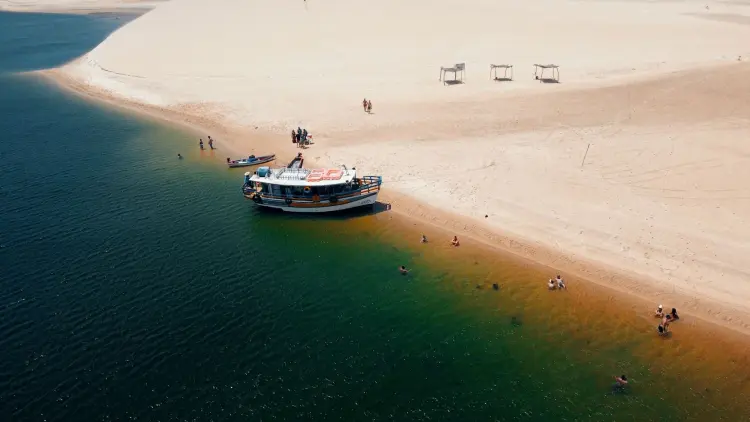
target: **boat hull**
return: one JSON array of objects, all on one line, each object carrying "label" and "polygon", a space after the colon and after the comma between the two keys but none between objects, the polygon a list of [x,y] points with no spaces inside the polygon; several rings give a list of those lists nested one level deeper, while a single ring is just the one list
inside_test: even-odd
[{"label": "boat hull", "polygon": [[[285,200],[265,199],[261,202],[256,202],[257,206],[266,208],[277,209],[287,212],[300,213],[327,213],[348,210],[365,206],[373,206],[377,201],[378,191],[362,195],[346,200],[340,200],[335,203],[330,203],[329,201],[313,202],[303,202],[305,203],[294,202],[287,204]],[[250,200],[250,197],[246,195]]]},{"label": "boat hull", "polygon": [[229,168],[235,168],[255,166],[267,163],[275,160],[275,155],[267,156],[259,157],[255,160],[250,162],[237,160],[228,162],[227,164]]}]

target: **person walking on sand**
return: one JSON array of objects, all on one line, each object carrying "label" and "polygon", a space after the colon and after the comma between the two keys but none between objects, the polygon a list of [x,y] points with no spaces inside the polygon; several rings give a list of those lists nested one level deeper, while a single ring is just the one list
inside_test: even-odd
[{"label": "person walking on sand", "polygon": [[362,103],[363,107],[363,111],[367,112],[368,102],[369,101],[365,98]]},{"label": "person walking on sand", "polygon": [[367,100],[367,113],[370,113],[371,115],[372,109],[372,104],[370,100]]}]

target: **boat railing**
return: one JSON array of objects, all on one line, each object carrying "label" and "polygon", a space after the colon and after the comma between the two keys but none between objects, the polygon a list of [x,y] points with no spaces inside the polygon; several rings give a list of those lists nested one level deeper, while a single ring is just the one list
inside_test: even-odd
[{"label": "boat railing", "polygon": [[[320,199],[325,200],[329,199],[332,196],[342,199],[369,194],[380,190],[380,186],[382,182],[382,178],[378,176],[365,176],[360,179],[370,183],[361,184],[358,189],[347,190],[347,191],[331,194],[318,195]],[[262,191],[262,196],[266,198],[277,199],[306,200],[311,200],[314,196],[311,194],[307,194],[303,196],[286,193],[279,195],[263,192]]]},{"label": "boat railing", "polygon": [[299,168],[280,168],[272,171],[273,178],[280,180],[304,180],[309,174],[311,170]]}]

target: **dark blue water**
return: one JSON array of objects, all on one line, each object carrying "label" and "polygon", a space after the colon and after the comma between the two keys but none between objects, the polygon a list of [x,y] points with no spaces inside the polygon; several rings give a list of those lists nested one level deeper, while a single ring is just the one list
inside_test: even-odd
[{"label": "dark blue water", "polygon": [[[584,334],[577,330],[576,307],[537,310],[538,289],[510,282],[539,275],[527,268],[469,266],[469,270],[410,248],[388,226],[388,217],[302,218],[259,212],[241,198],[241,172],[227,172],[218,161],[195,151],[194,136],[95,105],[63,92],[37,76],[16,72],[59,65],[87,51],[123,22],[111,16],[0,15],[0,341],[0,421],[87,421],[122,420],[195,421],[326,420],[517,420],[521,421],[612,420],[739,420],[748,407],[746,397],[701,392],[645,361],[637,351],[650,346],[638,325],[619,323],[617,336],[597,318]],[[610,395],[611,373],[627,370],[639,385],[628,395]],[[474,287],[501,279],[509,283],[502,294]],[[394,268],[403,263],[415,269],[409,277],[400,277]],[[735,387],[742,381],[728,376],[721,382]]]}]

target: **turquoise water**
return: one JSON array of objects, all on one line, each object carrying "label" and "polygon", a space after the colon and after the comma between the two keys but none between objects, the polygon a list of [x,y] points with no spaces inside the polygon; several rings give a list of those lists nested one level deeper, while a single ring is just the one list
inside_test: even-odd
[{"label": "turquoise water", "polygon": [[[124,21],[108,16],[0,15],[0,163],[0,265],[0,421],[39,421],[157,420],[161,421],[360,420],[667,421],[704,420],[708,410],[712,420],[740,420],[748,399],[735,398],[733,407],[717,408],[711,397],[650,368],[635,352],[644,340],[632,340],[633,327],[623,326],[624,342],[614,342],[556,327],[526,303],[538,293],[520,285],[497,292],[474,285],[534,276],[527,269],[468,269],[430,258],[389,229],[387,214],[330,218],[299,218],[257,211],[240,195],[241,172],[227,172],[219,160],[195,151],[195,136],[94,105],[62,92],[34,76],[12,73],[58,65],[86,51]],[[626,370],[636,382],[629,394],[611,395],[610,376]],[[394,271],[402,263],[415,269],[407,278]]]}]

